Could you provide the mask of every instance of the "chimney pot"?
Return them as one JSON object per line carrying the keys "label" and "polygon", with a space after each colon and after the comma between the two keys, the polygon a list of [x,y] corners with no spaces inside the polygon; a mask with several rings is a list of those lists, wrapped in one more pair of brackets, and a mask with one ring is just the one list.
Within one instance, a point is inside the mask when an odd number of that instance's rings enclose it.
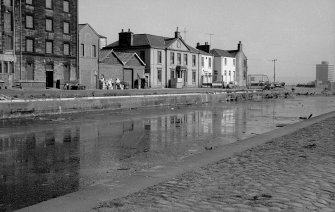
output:
{"label": "chimney pot", "polygon": [[130,32],[130,28],[128,28],[128,32]]}
{"label": "chimney pot", "polygon": [[124,30],[123,28],[121,32],[124,32]]}
{"label": "chimney pot", "polygon": [[205,45],[208,45],[208,42],[205,42]]}

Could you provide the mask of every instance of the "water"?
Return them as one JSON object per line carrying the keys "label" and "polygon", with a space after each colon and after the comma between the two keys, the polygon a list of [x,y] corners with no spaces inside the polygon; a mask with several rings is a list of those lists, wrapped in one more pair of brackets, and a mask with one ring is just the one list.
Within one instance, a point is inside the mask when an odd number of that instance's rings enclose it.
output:
{"label": "water", "polygon": [[86,187],[102,183],[107,180],[123,177],[138,171],[165,164],[172,161],[177,162],[190,155],[202,153],[206,148],[218,146],[234,142],[275,129],[278,124],[289,124],[301,121],[298,116],[318,115],[335,110],[335,97],[309,97],[275,101],[221,104],[211,104],[198,106],[159,108],[148,110],[138,110],[118,112],[104,112],[69,115],[53,119],[48,118],[14,121],[4,121],[0,123],[0,211],[10,211],[73,192]]}

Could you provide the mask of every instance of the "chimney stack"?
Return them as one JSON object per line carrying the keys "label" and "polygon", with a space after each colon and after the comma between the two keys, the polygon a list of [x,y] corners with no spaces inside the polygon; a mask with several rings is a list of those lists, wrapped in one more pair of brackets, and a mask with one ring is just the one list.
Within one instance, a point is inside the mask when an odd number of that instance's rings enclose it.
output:
{"label": "chimney stack", "polygon": [[204,42],[206,43],[203,45],[199,45],[201,44],[197,43],[197,47],[196,48],[205,52],[210,53],[210,44],[209,46],[208,42]]}
{"label": "chimney stack", "polygon": [[238,46],[238,51],[242,51],[242,43],[243,42],[239,41]]}
{"label": "chimney stack", "polygon": [[181,38],[180,32],[178,30],[178,26],[177,29],[175,33],[175,38]]}
{"label": "chimney stack", "polygon": [[119,46],[124,47],[128,47],[133,45],[133,39],[134,35],[128,28],[128,32],[124,32],[123,28],[122,30],[119,34]]}

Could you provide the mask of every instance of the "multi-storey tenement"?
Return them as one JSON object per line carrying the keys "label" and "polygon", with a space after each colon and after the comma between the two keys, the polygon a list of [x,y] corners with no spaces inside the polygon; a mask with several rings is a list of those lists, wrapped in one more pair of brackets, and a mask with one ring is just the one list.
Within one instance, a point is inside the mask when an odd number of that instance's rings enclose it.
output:
{"label": "multi-storey tenement", "polygon": [[77,31],[78,23],[78,0],[3,0],[1,6],[1,35],[0,53],[1,67],[0,80],[9,86],[15,85],[19,85],[23,87],[36,87],[40,88],[51,87],[61,87],[65,82],[77,80],[79,77],[77,70],[77,45],[78,35]]}

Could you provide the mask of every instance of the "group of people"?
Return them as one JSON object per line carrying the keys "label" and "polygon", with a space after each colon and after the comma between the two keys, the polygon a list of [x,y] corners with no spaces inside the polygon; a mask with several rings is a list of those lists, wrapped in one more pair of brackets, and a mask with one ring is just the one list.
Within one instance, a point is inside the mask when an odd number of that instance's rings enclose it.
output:
{"label": "group of people", "polygon": [[112,78],[111,78],[107,80],[103,77],[105,76],[103,74],[102,76],[99,80],[99,88],[105,90],[120,89],[124,89],[124,87],[121,82],[119,78],[116,78],[116,79],[114,83]]}

